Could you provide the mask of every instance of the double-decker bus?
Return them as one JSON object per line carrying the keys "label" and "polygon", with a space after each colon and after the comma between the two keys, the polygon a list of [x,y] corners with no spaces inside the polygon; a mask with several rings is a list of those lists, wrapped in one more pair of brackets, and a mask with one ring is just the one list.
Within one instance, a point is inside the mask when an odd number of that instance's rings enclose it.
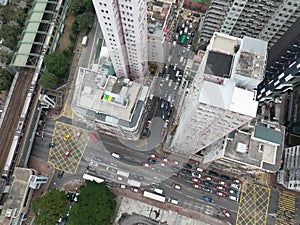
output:
{"label": "double-decker bus", "polygon": [[91,181],[95,181],[97,183],[101,183],[106,181],[102,179],[91,175],[89,174],[84,173],[83,175],[83,179]]}
{"label": "double-decker bus", "polygon": [[186,35],[185,34],[183,35],[182,36],[180,43],[180,44],[184,44],[184,43],[186,39]]}
{"label": "double-decker bus", "polygon": [[164,197],[164,196],[153,193],[152,192],[144,191],[143,196],[163,203],[166,201],[166,197]]}

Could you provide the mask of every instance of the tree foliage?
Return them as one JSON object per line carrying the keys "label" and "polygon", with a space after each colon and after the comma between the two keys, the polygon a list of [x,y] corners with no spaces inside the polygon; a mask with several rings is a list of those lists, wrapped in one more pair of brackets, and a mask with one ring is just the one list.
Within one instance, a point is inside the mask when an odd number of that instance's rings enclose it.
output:
{"label": "tree foliage", "polygon": [[80,31],[85,31],[91,28],[93,24],[94,18],[94,14],[90,12],[84,12],[84,13],[77,16],[72,26],[72,31],[75,33],[82,32]]}
{"label": "tree foliage", "polygon": [[0,91],[8,90],[10,88],[13,77],[8,71],[0,67]]}
{"label": "tree foliage", "polygon": [[107,187],[103,183],[99,184],[95,182],[87,181],[87,185],[80,187],[80,194],[78,197],[78,201],[73,207],[70,212],[70,215],[68,220],[67,225],[76,225],[80,224],[89,225],[107,225],[111,224],[110,221],[111,217],[114,215],[116,207],[115,195],[109,191]]}
{"label": "tree foliage", "polygon": [[57,87],[58,85],[58,78],[52,73],[46,72],[44,73],[43,73],[38,81],[39,86],[40,85],[44,88],[53,89]]}
{"label": "tree foliage", "polygon": [[18,26],[23,26],[24,21],[25,17],[25,15],[24,10],[18,8],[14,5],[8,5],[3,7],[2,6],[1,10],[0,10],[3,17],[3,19],[7,24],[12,22],[13,21],[14,21],[20,25]]}
{"label": "tree foliage", "polygon": [[40,224],[45,225],[51,225],[56,224],[57,221],[67,213],[68,209],[68,201],[66,198],[64,191],[61,191],[57,189],[52,189],[47,193],[43,196],[33,199],[32,203],[32,207],[35,214],[35,224],[40,225]]}
{"label": "tree foliage", "polygon": [[73,13],[76,16],[84,13],[85,12],[94,12],[94,8],[92,0],[73,0],[70,5],[70,9]]}
{"label": "tree foliage", "polygon": [[18,38],[21,33],[22,29],[18,26],[14,25],[4,24],[0,30],[0,37],[3,37],[4,41],[3,45],[8,47],[9,48],[13,49],[17,44],[18,42]]}
{"label": "tree foliage", "polygon": [[70,59],[63,54],[62,53],[54,52],[46,57],[45,59],[45,63],[47,71],[55,75],[59,78],[63,78],[67,76],[68,71],[69,67]]}

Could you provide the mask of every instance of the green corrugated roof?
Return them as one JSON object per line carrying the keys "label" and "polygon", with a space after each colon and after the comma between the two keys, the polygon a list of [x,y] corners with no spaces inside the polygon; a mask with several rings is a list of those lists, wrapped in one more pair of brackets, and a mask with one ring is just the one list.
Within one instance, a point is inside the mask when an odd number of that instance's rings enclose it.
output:
{"label": "green corrugated roof", "polygon": [[32,9],[32,12],[27,24],[26,28],[25,28],[21,42],[25,42],[19,46],[18,50],[15,54],[15,57],[12,63],[13,66],[18,66],[22,67],[26,66],[27,61],[32,47],[32,43],[33,43],[36,36],[37,31],[43,16],[48,0],[38,0]]}
{"label": "green corrugated roof", "polygon": [[281,131],[273,130],[273,129],[261,126],[255,126],[254,137],[264,140],[274,143],[281,145],[280,144],[282,143],[283,133]]}

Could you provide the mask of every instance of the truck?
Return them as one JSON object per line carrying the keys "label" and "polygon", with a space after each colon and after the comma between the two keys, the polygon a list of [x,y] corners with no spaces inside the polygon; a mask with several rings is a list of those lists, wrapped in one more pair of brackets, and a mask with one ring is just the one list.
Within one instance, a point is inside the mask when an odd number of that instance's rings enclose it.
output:
{"label": "truck", "polygon": [[82,40],[82,46],[85,47],[87,46],[88,40],[88,36],[84,36]]}
{"label": "truck", "polygon": [[141,186],[141,182],[133,180],[129,180],[127,181],[128,185],[135,187],[140,187]]}
{"label": "truck", "polygon": [[122,177],[127,177],[128,178],[129,177],[129,173],[118,170],[117,173],[117,175],[124,176]]}

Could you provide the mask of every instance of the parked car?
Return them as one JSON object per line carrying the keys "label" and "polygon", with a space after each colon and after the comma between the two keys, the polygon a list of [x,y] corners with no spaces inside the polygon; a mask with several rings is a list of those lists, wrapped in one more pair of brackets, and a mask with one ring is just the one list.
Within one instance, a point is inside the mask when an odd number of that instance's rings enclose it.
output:
{"label": "parked car", "polygon": [[242,181],[238,179],[234,178],[233,180],[232,178],[232,182],[236,184],[242,184]]}
{"label": "parked car", "polygon": [[197,178],[201,178],[201,174],[195,173],[197,172],[192,172],[192,176]]}
{"label": "parked car", "polygon": [[216,195],[222,197],[226,197],[226,194],[222,192],[218,192],[220,191],[216,192]]}
{"label": "parked car", "polygon": [[206,181],[210,181],[213,182],[215,180],[213,178],[209,176],[205,176],[204,178]]}
{"label": "parked car", "polygon": [[118,188],[125,189],[126,189],[127,186],[124,184],[118,184]]}
{"label": "parked car", "polygon": [[205,196],[204,195],[202,199],[204,200],[202,201],[209,202],[213,202],[213,199],[209,197]]}
{"label": "parked car", "polygon": [[213,193],[213,190],[211,188],[207,187],[203,187],[203,191],[210,193]]}
{"label": "parked car", "polygon": [[216,188],[217,190],[226,191],[226,188],[220,185],[217,185]]}
{"label": "parked car", "polygon": [[154,154],[150,154],[149,157],[150,158],[157,160],[159,157],[158,156]]}
{"label": "parked car", "polygon": [[142,191],[137,187],[131,187],[131,191],[136,193],[140,193]]}
{"label": "parked car", "polygon": [[195,183],[199,183],[200,184],[201,183],[200,179],[194,177],[193,176],[191,180]]}
{"label": "parked car", "polygon": [[61,171],[58,172],[57,176],[58,178],[62,178],[62,177],[64,173],[65,172],[61,170]]}
{"label": "parked car", "polygon": [[219,184],[225,187],[229,185],[228,184],[226,181],[220,180],[219,179],[218,184]]}
{"label": "parked car", "polygon": [[71,152],[71,149],[68,149],[65,153],[63,157],[66,159],[67,159]]}
{"label": "parked car", "polygon": [[202,186],[194,183],[192,185],[193,188],[200,190],[202,189]]}
{"label": "parked car", "polygon": [[230,213],[225,209],[223,209],[222,212],[227,218],[231,218],[232,217]]}
{"label": "parked car", "polygon": [[181,186],[175,183],[172,183],[172,187],[175,189],[180,190],[181,188]]}
{"label": "parked car", "polygon": [[148,163],[142,163],[142,167],[143,166],[147,168],[153,168],[153,165]]}

